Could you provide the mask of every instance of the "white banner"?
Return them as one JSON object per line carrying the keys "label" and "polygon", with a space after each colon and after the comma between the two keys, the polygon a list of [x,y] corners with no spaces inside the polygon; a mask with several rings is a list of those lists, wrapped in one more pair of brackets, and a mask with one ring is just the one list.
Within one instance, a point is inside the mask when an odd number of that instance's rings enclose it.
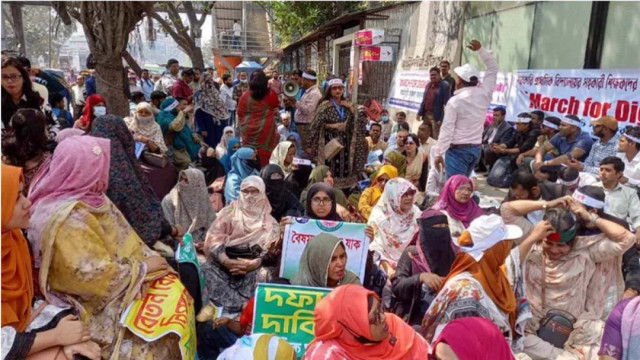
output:
{"label": "white banner", "polygon": [[429,82],[429,70],[402,70],[396,72],[389,99],[389,105],[413,111],[418,111],[423,98],[424,91],[426,86]]}
{"label": "white banner", "polygon": [[619,70],[585,69],[569,69],[567,70],[519,70],[515,72],[509,96],[507,119],[515,118],[519,112],[530,112],[537,109],[543,111],[547,115],[560,117],[566,114],[576,115],[585,122],[585,130],[590,129],[589,121],[607,115],[615,117],[622,127],[640,124],[640,91],[639,87],[640,69]]}

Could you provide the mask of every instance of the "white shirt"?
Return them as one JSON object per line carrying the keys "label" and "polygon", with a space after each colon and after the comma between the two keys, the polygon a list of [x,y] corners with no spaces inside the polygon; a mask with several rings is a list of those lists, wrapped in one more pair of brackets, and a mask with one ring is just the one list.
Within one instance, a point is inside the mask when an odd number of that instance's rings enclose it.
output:
{"label": "white shirt", "polygon": [[617,156],[622,159],[623,163],[625,164],[624,175],[629,180],[627,186],[640,187],[640,152],[638,152],[634,158],[630,162],[624,153],[618,153]]}
{"label": "white shirt", "polygon": [[239,37],[241,34],[242,28],[240,24],[238,23],[234,23],[233,26],[233,32],[234,36],[235,36]]}
{"label": "white shirt", "polygon": [[77,84],[72,87],[73,96],[75,105],[83,105],[85,104],[84,95],[85,89],[85,85],[80,86]]}
{"label": "white shirt", "polygon": [[178,79],[179,78],[169,73],[165,75],[160,79],[160,80],[155,83],[154,90],[157,91],[162,91],[167,94],[170,94],[170,90],[171,88]]}
{"label": "white shirt", "polygon": [[223,84],[220,88],[220,94],[221,98],[225,104],[226,109],[229,111],[235,111],[236,109],[237,103],[233,98],[233,93],[232,88],[228,87],[228,86]]}
{"label": "white shirt", "polygon": [[605,206],[604,211],[606,213],[626,221],[635,229],[640,228],[640,199],[636,190],[622,184],[618,184],[614,190],[608,190],[603,185],[601,181],[593,185],[603,188],[605,195]]}

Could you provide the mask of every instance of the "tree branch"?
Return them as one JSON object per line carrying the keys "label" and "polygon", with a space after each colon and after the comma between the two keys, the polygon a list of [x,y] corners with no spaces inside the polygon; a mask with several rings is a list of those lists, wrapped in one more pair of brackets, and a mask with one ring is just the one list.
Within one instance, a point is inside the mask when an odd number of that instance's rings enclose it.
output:
{"label": "tree branch", "polygon": [[140,66],[127,50],[125,50],[122,55],[122,56],[129,65],[131,69],[135,72],[138,77],[140,77],[142,72],[142,68]]}
{"label": "tree branch", "polygon": [[152,18],[159,22],[174,40],[185,52],[189,53],[190,50],[188,45],[183,39],[181,35],[174,31],[171,25],[163,18],[159,14],[154,11],[151,11],[146,14]]}

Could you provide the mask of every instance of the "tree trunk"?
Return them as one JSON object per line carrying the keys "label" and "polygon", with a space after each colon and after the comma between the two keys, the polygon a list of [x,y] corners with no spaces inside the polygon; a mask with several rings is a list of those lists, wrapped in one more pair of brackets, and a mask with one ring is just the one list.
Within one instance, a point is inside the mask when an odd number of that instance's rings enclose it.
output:
{"label": "tree trunk", "polygon": [[193,46],[191,50],[188,54],[190,56],[192,63],[192,67],[195,68],[204,69],[205,67],[204,60],[202,52],[202,49],[199,47]]}
{"label": "tree trunk", "polygon": [[20,47],[20,52],[26,57],[28,57],[24,32],[22,12],[22,5],[14,3],[10,4],[11,13],[13,20],[13,26],[14,34],[19,43]]}
{"label": "tree trunk", "polygon": [[97,62],[95,67],[96,85],[96,89],[97,93],[103,96],[106,102],[108,113],[123,117],[129,116],[129,99],[126,97],[124,89],[125,84],[124,67],[122,64],[122,57],[115,57],[105,58],[106,61],[101,61]]}

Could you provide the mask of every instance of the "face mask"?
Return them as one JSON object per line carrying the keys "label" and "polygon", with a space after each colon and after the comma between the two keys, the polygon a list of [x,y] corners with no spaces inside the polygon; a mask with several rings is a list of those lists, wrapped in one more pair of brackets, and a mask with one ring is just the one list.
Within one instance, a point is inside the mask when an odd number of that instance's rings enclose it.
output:
{"label": "face mask", "polygon": [[384,123],[385,121],[385,123],[389,121],[389,117],[387,116],[382,116],[381,118]]}
{"label": "face mask", "polygon": [[154,121],[154,117],[152,116],[143,117],[139,116],[136,116],[136,117],[140,123],[148,124],[153,122]]}
{"label": "face mask", "polygon": [[250,167],[257,170],[260,170],[260,166],[258,160],[246,160],[246,164]]}
{"label": "face mask", "polygon": [[249,81],[246,79],[240,80],[242,83],[246,83]]}
{"label": "face mask", "polygon": [[105,115],[106,115],[106,107],[102,106],[97,106],[93,108],[93,112],[94,116],[99,117]]}

